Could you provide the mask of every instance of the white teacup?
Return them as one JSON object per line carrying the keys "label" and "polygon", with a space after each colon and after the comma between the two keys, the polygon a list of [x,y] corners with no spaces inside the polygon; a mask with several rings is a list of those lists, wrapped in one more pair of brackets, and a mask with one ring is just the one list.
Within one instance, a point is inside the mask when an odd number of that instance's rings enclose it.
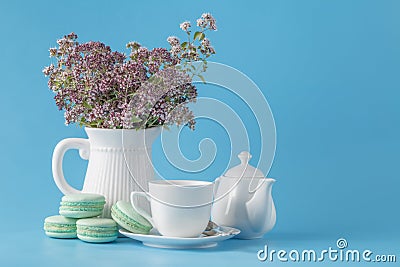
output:
{"label": "white teacup", "polygon": [[[213,198],[213,182],[186,180],[157,180],[149,182],[149,192],[131,192],[131,203],[134,209],[151,223],[158,231],[162,236],[177,237],[197,237],[206,229],[211,213],[211,209]],[[147,198],[151,206],[151,215],[139,208],[135,205],[134,196],[141,196]]]}

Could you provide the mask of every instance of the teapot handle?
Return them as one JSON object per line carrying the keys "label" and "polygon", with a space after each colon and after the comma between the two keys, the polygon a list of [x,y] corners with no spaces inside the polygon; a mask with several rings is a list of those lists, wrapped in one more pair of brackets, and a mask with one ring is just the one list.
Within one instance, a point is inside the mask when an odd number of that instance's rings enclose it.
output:
{"label": "teapot handle", "polygon": [[79,154],[82,159],[88,160],[90,153],[90,144],[88,139],[78,138],[68,138],[59,142],[56,146],[53,153],[52,160],[52,171],[54,180],[57,186],[63,194],[81,193],[82,192],[78,190],[69,185],[65,179],[63,172],[62,166],[62,162],[64,157],[65,152],[70,149],[79,149]]}

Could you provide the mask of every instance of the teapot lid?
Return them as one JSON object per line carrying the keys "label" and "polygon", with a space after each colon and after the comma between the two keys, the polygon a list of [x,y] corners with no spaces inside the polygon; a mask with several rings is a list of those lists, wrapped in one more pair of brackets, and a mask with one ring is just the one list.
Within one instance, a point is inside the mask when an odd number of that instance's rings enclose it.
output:
{"label": "teapot lid", "polygon": [[255,177],[259,178],[261,177],[265,177],[261,170],[258,169],[250,165],[249,164],[249,160],[250,160],[252,156],[249,152],[245,151],[242,151],[238,156],[241,162],[240,164],[230,169],[226,172],[224,176],[227,177],[243,177],[250,178]]}

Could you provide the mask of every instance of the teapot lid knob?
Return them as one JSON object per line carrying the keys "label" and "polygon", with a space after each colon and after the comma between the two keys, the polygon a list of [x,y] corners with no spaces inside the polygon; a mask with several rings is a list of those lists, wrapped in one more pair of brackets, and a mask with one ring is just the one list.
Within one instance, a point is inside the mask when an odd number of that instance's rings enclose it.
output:
{"label": "teapot lid knob", "polygon": [[224,176],[227,177],[235,178],[239,179],[243,177],[248,178],[256,177],[259,178],[263,178],[265,177],[261,170],[258,169],[250,165],[249,162],[252,157],[250,153],[246,151],[242,151],[238,156],[241,162],[239,165],[233,167],[226,172]]}
{"label": "teapot lid knob", "polygon": [[240,158],[241,164],[242,165],[247,165],[252,156],[249,152],[245,151],[242,151],[238,156],[239,160]]}

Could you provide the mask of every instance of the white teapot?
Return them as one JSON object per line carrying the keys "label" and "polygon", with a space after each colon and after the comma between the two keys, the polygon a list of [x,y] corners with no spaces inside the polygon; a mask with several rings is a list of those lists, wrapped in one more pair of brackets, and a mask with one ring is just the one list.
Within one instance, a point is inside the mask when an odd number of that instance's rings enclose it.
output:
{"label": "white teapot", "polygon": [[262,172],[248,164],[251,156],[248,152],[241,152],[238,156],[242,163],[227,171],[226,174],[220,177],[215,180],[216,191],[214,203],[212,209],[212,221],[219,225],[228,226],[237,228],[241,231],[237,238],[248,239],[260,238],[274,227],[276,220],[276,212],[271,192],[274,179],[266,178]]}

